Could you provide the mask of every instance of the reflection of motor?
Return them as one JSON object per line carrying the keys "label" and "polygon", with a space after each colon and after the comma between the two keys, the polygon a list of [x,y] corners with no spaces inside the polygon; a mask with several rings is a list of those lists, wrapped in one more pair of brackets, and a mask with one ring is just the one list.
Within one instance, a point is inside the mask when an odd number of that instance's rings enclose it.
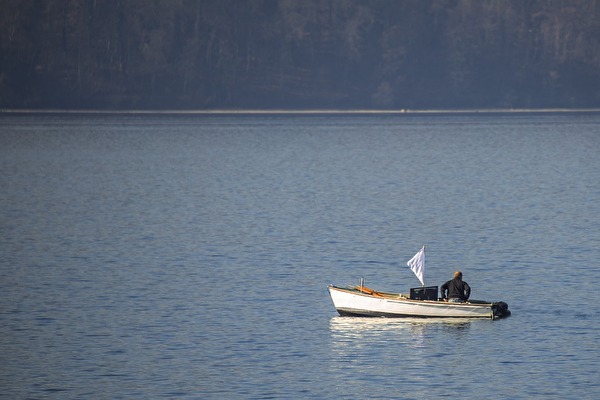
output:
{"label": "reflection of motor", "polygon": [[508,304],[505,302],[499,301],[501,302],[494,302],[492,305],[492,310],[494,318],[501,318],[506,317],[511,315],[510,309],[509,311],[508,308]]}

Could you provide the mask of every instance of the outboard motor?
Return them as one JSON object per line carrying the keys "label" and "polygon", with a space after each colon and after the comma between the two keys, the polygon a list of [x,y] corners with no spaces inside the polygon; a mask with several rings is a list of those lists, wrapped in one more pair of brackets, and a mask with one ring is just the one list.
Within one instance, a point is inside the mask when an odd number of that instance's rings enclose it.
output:
{"label": "outboard motor", "polygon": [[508,304],[505,302],[499,301],[501,302],[496,302],[492,303],[493,318],[495,319],[507,317],[511,315],[511,311],[508,308]]}

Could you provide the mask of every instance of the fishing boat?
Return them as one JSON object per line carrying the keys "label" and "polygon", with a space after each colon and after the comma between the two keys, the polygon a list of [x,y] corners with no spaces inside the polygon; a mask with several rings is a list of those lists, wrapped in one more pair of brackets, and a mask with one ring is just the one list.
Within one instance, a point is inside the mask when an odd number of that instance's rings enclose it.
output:
{"label": "fishing boat", "polygon": [[355,286],[341,287],[329,285],[328,289],[337,312],[342,316],[387,317],[414,317],[437,318],[483,318],[496,319],[510,316],[507,303],[501,301],[493,302],[478,300],[471,300],[461,303],[449,302],[438,297],[438,286],[424,286],[425,246],[420,250],[407,264],[422,283],[422,287],[412,288],[408,294],[385,292],[378,291],[364,286],[364,279],[361,278],[360,284]]}

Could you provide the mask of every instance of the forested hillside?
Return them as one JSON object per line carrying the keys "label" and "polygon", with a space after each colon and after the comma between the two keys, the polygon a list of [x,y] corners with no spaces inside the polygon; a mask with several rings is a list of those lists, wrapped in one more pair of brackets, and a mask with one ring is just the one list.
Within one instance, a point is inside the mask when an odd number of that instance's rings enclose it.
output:
{"label": "forested hillside", "polygon": [[420,108],[479,108],[600,107],[600,3],[588,0],[224,0],[0,0],[0,108],[173,109],[258,108],[341,108],[413,109]]}

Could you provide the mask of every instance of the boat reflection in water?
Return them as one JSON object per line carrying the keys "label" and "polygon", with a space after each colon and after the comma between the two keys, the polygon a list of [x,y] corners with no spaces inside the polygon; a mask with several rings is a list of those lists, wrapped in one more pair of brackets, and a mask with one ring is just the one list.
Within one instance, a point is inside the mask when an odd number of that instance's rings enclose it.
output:
{"label": "boat reflection in water", "polygon": [[[335,316],[330,319],[330,353],[327,358],[329,377],[339,398],[403,398],[410,399],[431,398],[435,388],[444,392],[448,389],[448,379],[454,368],[461,367],[471,359],[477,357],[478,347],[472,345],[473,331],[479,331],[480,326],[490,325],[479,320],[450,318],[371,318]],[[368,387],[369,391],[363,391],[361,387]]]}
{"label": "boat reflection in water", "polygon": [[365,336],[376,336],[388,333],[425,333],[429,330],[458,331],[464,331],[468,329],[473,320],[469,318],[437,318],[433,319],[427,318],[373,318],[355,317],[335,316],[330,319],[330,330],[332,335],[336,336],[361,339]]}
{"label": "boat reflection in water", "polygon": [[380,340],[387,344],[404,345],[412,348],[416,348],[424,346],[427,338],[441,332],[463,335],[467,333],[473,320],[468,318],[438,318],[434,319],[420,318],[371,318],[335,316],[330,319],[330,330],[334,349],[341,350],[349,348],[355,350],[364,346],[376,345]]}
{"label": "boat reflection in water", "polygon": [[[463,356],[456,353],[456,349],[464,349],[472,336],[469,332],[473,323],[473,319],[377,318],[351,317],[335,316],[330,319],[330,353],[327,359],[331,382],[335,382],[335,390],[340,398],[362,397],[367,398],[431,398],[432,385],[444,385],[448,378],[446,366],[457,363],[459,366]],[[368,392],[360,391],[363,385],[370,388]]]}

